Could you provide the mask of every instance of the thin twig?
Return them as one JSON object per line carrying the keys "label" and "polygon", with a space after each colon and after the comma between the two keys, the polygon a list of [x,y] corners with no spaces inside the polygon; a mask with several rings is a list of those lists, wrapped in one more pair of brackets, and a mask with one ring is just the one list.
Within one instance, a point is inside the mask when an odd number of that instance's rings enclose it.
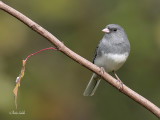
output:
{"label": "thin twig", "polygon": [[25,63],[28,59],[29,58],[34,55],[36,55],[36,54],[46,50],[52,49],[53,50],[58,50],[53,47],[49,47],[51,48],[45,48],[38,51],[27,56],[25,60],[24,59]]}
{"label": "thin twig", "polygon": [[[36,23],[16,10],[2,2],[1,0],[0,2],[0,9],[1,9],[15,17],[19,20],[21,21],[33,30],[38,33],[45,38],[54,45],[63,53],[72,59],[85,67],[90,70],[101,76],[103,79],[113,86],[118,89],[119,85],[119,84],[117,81],[117,80],[107,73],[106,72],[102,73],[100,68],[90,62],[84,58],[74,52],[67,47],[61,42],[53,35]],[[148,100],[134,91],[129,88],[125,85],[123,83],[123,89],[120,91],[138,103],[143,106],[158,117],[159,119],[160,117],[160,110],[158,107]]]}

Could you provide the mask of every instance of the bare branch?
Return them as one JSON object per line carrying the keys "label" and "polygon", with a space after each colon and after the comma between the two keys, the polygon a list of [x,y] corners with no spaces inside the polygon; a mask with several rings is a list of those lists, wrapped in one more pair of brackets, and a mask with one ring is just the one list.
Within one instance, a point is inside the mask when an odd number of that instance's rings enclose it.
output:
{"label": "bare branch", "polygon": [[[63,53],[72,59],[85,67],[90,70],[101,76],[103,79],[113,86],[118,89],[119,85],[119,84],[116,79],[112,77],[112,76],[105,72],[106,73],[101,72],[101,69],[84,58],[74,52],[67,47],[61,42],[53,35],[49,32],[33,21],[16,10],[2,2],[1,0],[0,3],[0,9],[1,9],[15,17],[19,20],[25,24],[33,30],[38,33],[45,38],[54,45]],[[147,109],[154,114],[155,114],[156,117],[160,118],[160,108],[159,108],[151,102],[145,98],[129,88],[125,85],[123,83],[123,89],[120,91],[138,103],[143,106]]]}

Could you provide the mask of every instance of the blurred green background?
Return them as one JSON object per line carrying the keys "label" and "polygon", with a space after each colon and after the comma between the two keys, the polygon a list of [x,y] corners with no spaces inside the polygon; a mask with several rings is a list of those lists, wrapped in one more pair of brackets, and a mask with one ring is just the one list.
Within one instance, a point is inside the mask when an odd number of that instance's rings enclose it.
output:
{"label": "blurred green background", "polygon": [[[26,65],[25,75],[21,82],[21,86],[18,93],[18,110],[15,109],[14,100],[14,96],[12,92],[15,80],[20,71],[23,59],[28,55],[41,49],[52,46],[49,42],[22,23],[8,14],[0,10],[0,119],[3,120],[19,119],[26,120],[45,120],[107,120],[105,119],[112,120],[154,120],[157,118],[141,106],[115,89],[110,85],[104,81],[101,82],[96,94],[92,97],[84,97],[82,94],[90,78],[92,73],[88,70],[67,57],[60,52],[49,50],[40,53],[30,58]],[[72,50],[89,60],[92,60],[94,51],[99,41],[105,35],[101,31],[107,24],[114,23],[119,24],[125,29],[131,44],[131,52],[129,58],[125,64],[117,73],[121,79],[125,84],[157,105],[160,106],[160,37],[160,0],[75,0],[47,0],[43,1],[35,0],[5,0],[4,2],[21,12],[51,32],[67,46]],[[25,111],[25,115],[18,115],[8,114],[13,111]]]}

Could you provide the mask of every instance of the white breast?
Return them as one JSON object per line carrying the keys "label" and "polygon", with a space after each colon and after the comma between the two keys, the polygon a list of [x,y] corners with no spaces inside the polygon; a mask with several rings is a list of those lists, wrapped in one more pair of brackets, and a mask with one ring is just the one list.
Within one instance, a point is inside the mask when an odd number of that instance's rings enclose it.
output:
{"label": "white breast", "polygon": [[118,70],[125,62],[128,56],[128,53],[124,53],[126,54],[104,54],[103,56],[96,58],[94,62],[97,66],[102,67],[104,68],[106,72],[109,72]]}

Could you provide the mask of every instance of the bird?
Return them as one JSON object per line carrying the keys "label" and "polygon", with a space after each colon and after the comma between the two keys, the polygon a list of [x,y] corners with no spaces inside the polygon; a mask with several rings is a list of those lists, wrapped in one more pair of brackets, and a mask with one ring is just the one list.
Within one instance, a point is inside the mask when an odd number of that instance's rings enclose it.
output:
{"label": "bird", "polygon": [[[117,74],[114,72],[116,71],[125,63],[129,55],[130,51],[130,43],[126,34],[124,30],[120,25],[116,24],[110,24],[108,25],[101,31],[105,33],[102,39],[99,43],[95,51],[93,59],[93,63],[102,69],[102,71],[109,72],[113,72],[113,73],[118,81],[122,84],[121,85],[119,88],[122,88],[123,86],[122,82],[119,78]],[[85,96],[93,96],[102,78],[95,73],[94,72],[83,94]]]}

